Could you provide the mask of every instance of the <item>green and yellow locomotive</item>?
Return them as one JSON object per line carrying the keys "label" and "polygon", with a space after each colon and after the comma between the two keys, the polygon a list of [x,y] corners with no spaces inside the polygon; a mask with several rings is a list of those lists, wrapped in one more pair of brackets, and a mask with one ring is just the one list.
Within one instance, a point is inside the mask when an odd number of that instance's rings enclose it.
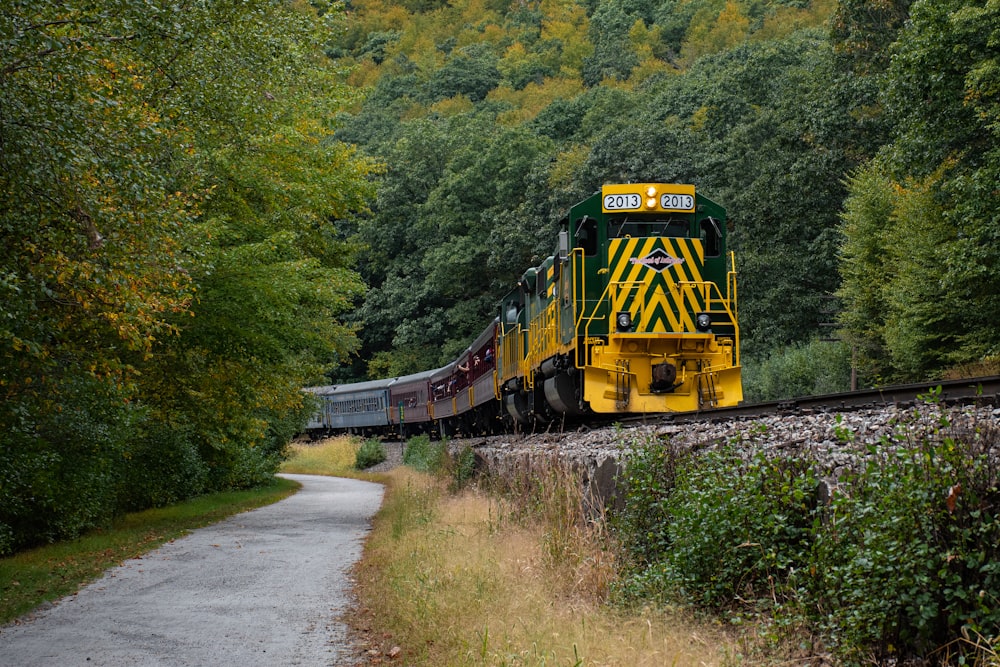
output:
{"label": "green and yellow locomotive", "polygon": [[571,208],[563,221],[557,251],[538,266],[526,270],[516,288],[503,299],[497,329],[496,391],[508,414],[521,423],[587,413],[652,413],[696,410],[735,405],[742,400],[734,257],[727,254],[725,209],[697,192],[692,185],[643,183],[605,185],[600,192]]}

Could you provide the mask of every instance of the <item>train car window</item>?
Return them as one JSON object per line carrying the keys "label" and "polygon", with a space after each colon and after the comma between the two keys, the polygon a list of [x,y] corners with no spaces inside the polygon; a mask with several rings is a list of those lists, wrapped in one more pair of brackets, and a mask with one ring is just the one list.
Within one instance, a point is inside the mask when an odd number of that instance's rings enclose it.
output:
{"label": "train car window", "polygon": [[576,221],[576,230],[574,238],[574,246],[582,248],[586,256],[596,256],[598,248],[598,234],[597,221],[589,216],[586,216]]}
{"label": "train car window", "polygon": [[716,220],[710,217],[700,221],[700,231],[701,239],[703,243],[704,251],[706,257],[718,257],[721,253],[721,231]]}

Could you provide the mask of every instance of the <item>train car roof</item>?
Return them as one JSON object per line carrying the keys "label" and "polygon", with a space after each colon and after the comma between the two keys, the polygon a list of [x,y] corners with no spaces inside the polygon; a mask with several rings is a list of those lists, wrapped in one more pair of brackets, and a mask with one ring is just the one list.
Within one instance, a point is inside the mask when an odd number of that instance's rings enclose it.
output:
{"label": "train car roof", "polygon": [[440,369],[432,369],[426,371],[398,377],[395,384],[400,385],[409,385],[415,383],[430,381],[430,378]]}
{"label": "train car roof", "polygon": [[493,340],[495,333],[495,328],[499,321],[499,317],[495,318],[473,342],[465,353],[469,353],[477,350]]}
{"label": "train car roof", "polygon": [[337,388],[337,385],[325,385],[321,386],[304,387],[302,391],[318,395],[324,395],[330,393]]}
{"label": "train car roof", "polygon": [[397,380],[395,378],[389,378],[362,382],[337,385],[330,391],[324,392],[324,395],[336,395],[356,393],[368,391],[374,391],[386,389]]}

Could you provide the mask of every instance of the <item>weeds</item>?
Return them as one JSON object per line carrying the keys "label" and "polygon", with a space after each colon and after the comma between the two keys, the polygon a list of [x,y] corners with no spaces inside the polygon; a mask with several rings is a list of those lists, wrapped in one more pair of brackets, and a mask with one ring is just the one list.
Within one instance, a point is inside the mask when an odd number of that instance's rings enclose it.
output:
{"label": "weeds", "polygon": [[354,467],[359,470],[364,470],[385,461],[387,457],[386,451],[382,442],[376,438],[369,438],[362,443],[357,451]]}
{"label": "weeds", "polygon": [[349,476],[354,473],[360,442],[355,436],[338,436],[315,442],[296,442],[289,445],[286,452],[286,460],[280,465],[280,471],[287,473],[333,475]]}
{"label": "weeds", "polygon": [[[670,444],[651,441],[635,445],[622,482],[626,505],[611,521],[631,566],[619,589],[626,599],[689,600],[715,611],[733,623],[757,622],[756,629],[768,643],[813,635],[844,664],[931,659],[940,664],[996,665],[1000,623],[1000,477],[996,460],[1000,434],[996,426],[976,424],[959,433],[946,414],[927,408],[904,415],[892,436],[870,448],[860,466],[837,480],[836,492],[821,501],[818,465],[805,460],[746,453],[753,440],[688,457],[673,450]],[[852,434],[840,428],[838,439],[850,443]]]}
{"label": "weeds", "polygon": [[389,474],[387,494],[357,573],[359,596],[369,617],[381,631],[368,641],[386,654],[392,646],[402,646],[407,665],[582,665],[595,664],[664,665],[719,665],[735,650],[717,631],[678,616],[641,608],[631,613],[602,605],[617,565],[601,520],[585,515],[579,474],[552,459],[522,460],[520,474],[512,477],[513,483],[483,480],[456,493],[448,476],[420,474],[403,467]]}

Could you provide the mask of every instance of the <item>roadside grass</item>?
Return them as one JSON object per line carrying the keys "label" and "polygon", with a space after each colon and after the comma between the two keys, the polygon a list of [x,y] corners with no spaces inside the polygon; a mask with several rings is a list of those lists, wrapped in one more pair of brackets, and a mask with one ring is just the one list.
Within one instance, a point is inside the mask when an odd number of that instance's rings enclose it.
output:
{"label": "roadside grass", "polygon": [[357,452],[363,442],[359,437],[346,435],[326,438],[315,442],[305,441],[292,442],[287,449],[288,458],[280,465],[280,472],[295,474],[314,474],[366,479],[370,477],[360,473],[355,467]]}
{"label": "roadside grass", "polygon": [[469,487],[459,493],[448,493],[448,480],[399,467],[385,476],[386,496],[355,572],[360,611],[352,621],[364,644],[372,665],[396,656],[409,665],[609,665],[648,666],[723,665],[737,663],[740,647],[716,625],[701,622],[679,609],[619,609],[605,602],[616,571],[615,557],[597,524],[584,525],[566,518],[567,493],[550,488],[541,495],[488,493]]}
{"label": "roadside grass", "polygon": [[174,505],[125,515],[108,528],[93,531],[75,540],[43,546],[0,559],[0,624],[9,623],[43,604],[77,592],[84,585],[100,577],[105,570],[128,559],[138,557],[190,531],[219,521],[231,515],[273,503],[294,493],[300,487],[297,483],[276,477],[270,485],[255,489],[206,495]]}

